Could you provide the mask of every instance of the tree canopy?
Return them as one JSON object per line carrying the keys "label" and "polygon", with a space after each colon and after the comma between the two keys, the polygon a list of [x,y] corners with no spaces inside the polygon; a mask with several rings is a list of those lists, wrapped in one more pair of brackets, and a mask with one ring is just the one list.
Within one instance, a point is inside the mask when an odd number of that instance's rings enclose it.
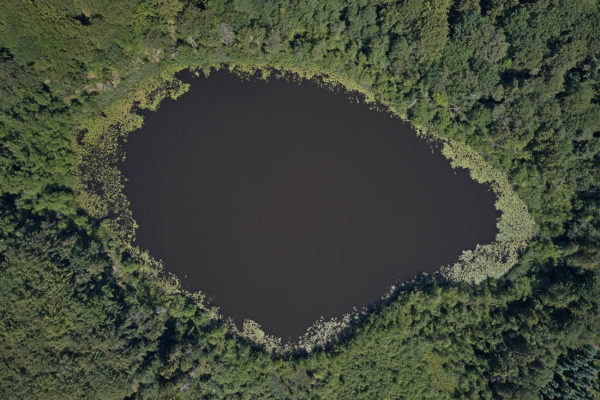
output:
{"label": "tree canopy", "polygon": [[[8,399],[295,398],[299,399],[452,398],[523,399],[554,398],[562,393],[583,398],[598,388],[597,355],[600,327],[600,29],[599,1],[526,0],[353,0],[349,1],[159,0],[112,1],[108,0],[3,1],[0,21],[0,396]],[[173,75],[186,67],[206,74],[216,67],[263,74],[291,73],[301,77],[320,76],[360,92],[421,128],[469,149],[504,176],[525,204],[540,229],[511,272],[475,286],[464,283],[430,283],[403,290],[332,343],[281,358],[237,336],[201,296],[183,293],[156,261],[129,243],[134,228],[116,162],[122,154],[118,143],[143,122],[136,109],[155,109],[164,97],[176,97],[186,89]],[[590,382],[588,388],[576,383],[580,376]]]}

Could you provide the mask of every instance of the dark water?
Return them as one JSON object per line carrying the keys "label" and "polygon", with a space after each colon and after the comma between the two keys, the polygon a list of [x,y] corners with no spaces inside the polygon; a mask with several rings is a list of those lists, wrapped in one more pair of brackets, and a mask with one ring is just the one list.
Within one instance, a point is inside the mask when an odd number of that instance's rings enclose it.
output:
{"label": "dark water", "polygon": [[239,322],[245,317],[258,321],[266,332],[285,337],[301,335],[319,316],[334,317],[377,300],[394,281],[453,262],[462,250],[494,239],[497,213],[493,207],[494,195],[487,187],[472,182],[465,171],[455,172],[440,154],[433,153],[408,125],[307,82],[299,86],[285,81],[245,82],[223,71],[206,78],[185,78],[193,84],[191,90],[176,102],[166,100],[157,112],[148,114],[143,129],[130,135],[123,171],[128,180],[125,191],[132,204],[133,214],[140,226],[136,243],[164,262],[166,269],[178,275],[186,289],[201,290],[212,297],[223,313]]}

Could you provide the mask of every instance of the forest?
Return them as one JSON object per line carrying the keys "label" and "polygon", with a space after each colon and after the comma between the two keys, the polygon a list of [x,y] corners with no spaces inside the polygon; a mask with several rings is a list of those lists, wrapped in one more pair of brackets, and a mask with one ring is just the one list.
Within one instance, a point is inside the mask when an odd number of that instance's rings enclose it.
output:
{"label": "forest", "polygon": [[[0,398],[14,399],[599,399],[600,361],[600,10],[598,0],[303,0],[130,0],[2,0],[0,19]],[[265,76],[283,74],[299,78],[319,77],[358,92],[416,126],[472,152],[503,178],[525,205],[537,228],[508,273],[470,282],[428,282],[398,291],[386,303],[337,332],[333,340],[318,341],[282,355],[260,342],[263,332],[250,326],[245,337],[236,333],[203,295],[182,292],[175,278],[163,272],[160,262],[130,244],[135,227],[116,162],[123,157],[120,145],[143,121],[138,110],[156,110],[163,98],[176,98],[188,88],[174,74],[188,68],[203,74],[222,68]]]}

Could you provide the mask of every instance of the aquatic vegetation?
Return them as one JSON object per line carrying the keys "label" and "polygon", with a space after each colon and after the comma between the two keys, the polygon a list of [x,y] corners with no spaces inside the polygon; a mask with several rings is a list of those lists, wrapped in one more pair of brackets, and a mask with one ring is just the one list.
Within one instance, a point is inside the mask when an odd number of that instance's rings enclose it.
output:
{"label": "aquatic vegetation", "polygon": [[[299,1],[145,1],[93,2],[5,1],[0,18],[0,326],[0,392],[3,398],[105,398],[312,398],[316,399],[433,398],[494,398],[537,399],[576,348],[598,347],[600,283],[599,277],[600,179],[599,29],[600,11],[598,1],[485,1]],[[398,291],[387,303],[362,319],[342,341],[325,350],[279,358],[238,338],[199,295],[187,296],[153,259],[127,244],[133,225],[122,197],[118,169],[97,170],[118,159],[119,140],[142,121],[129,114],[133,107],[153,107],[165,96],[181,92],[172,74],[188,67],[203,73],[219,67],[261,70],[265,76],[285,70],[306,77],[320,75],[340,83],[455,144],[466,146],[506,178],[535,221],[537,232],[512,268],[498,279],[490,278],[477,284],[431,282]],[[530,220],[521,220],[523,208],[509,197],[501,206],[507,217],[501,238],[513,248],[534,231]],[[482,280],[478,271],[466,269],[457,276],[470,282]],[[486,276],[503,274],[510,263],[493,263]]]}

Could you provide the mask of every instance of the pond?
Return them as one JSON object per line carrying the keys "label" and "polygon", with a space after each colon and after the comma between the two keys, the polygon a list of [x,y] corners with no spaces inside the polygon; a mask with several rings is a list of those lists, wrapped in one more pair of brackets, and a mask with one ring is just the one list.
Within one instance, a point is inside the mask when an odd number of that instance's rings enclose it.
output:
{"label": "pond", "polygon": [[146,113],[144,128],[131,134],[125,146],[127,158],[121,169],[128,180],[124,188],[138,225],[136,244],[164,262],[165,269],[177,275],[186,290],[202,290],[221,311],[239,323],[245,318],[254,319],[268,333],[283,337],[296,337],[321,316],[331,318],[375,302],[395,281],[409,279],[421,272],[431,272],[456,260],[462,250],[494,240],[498,214],[493,205],[495,198],[489,187],[472,182],[465,170],[453,170],[447,160],[419,137],[411,126],[360,103],[349,101],[347,94],[336,94],[307,80],[299,84],[277,79],[268,82],[243,80],[223,70],[198,79],[187,73],[180,75],[192,88],[177,101],[166,100],[155,113]]}

